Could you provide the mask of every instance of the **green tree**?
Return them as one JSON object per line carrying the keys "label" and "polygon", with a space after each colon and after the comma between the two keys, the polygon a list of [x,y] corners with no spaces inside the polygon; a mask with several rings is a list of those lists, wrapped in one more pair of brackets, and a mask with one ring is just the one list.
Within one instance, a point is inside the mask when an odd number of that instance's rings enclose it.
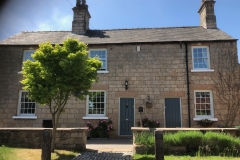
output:
{"label": "green tree", "polygon": [[89,58],[88,56],[87,45],[74,39],[68,39],[64,41],[63,45],[56,44],[55,47],[48,42],[40,44],[39,47],[33,55],[34,61],[27,60],[23,66],[23,79],[21,82],[24,86],[22,88],[29,91],[29,98],[34,101],[41,105],[45,105],[49,107],[50,112],[52,116],[53,129],[52,136],[52,144],[51,151],[53,152],[55,148],[55,140],[56,130],[58,126],[59,118],[62,112],[63,112],[68,100],[71,96],[75,96],[83,100],[87,94],[89,89],[94,81],[97,81],[97,70],[101,69],[102,63],[98,58]]}

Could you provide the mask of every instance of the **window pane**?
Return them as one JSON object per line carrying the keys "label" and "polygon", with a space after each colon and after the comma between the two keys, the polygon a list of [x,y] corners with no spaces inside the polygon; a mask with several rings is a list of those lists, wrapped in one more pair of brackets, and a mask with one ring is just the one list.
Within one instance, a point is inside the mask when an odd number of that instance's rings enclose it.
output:
{"label": "window pane", "polygon": [[197,52],[201,54],[202,52],[202,48],[198,48],[197,51]]}
{"label": "window pane", "polygon": [[197,53],[197,48],[194,48],[193,51],[194,54]]}
{"label": "window pane", "polygon": [[103,65],[102,66],[101,70],[106,70],[107,67],[106,62],[106,56],[107,58],[106,51],[104,50],[93,50],[95,51],[90,51],[90,56],[91,58],[96,57],[97,57],[101,60]]}
{"label": "window pane", "polygon": [[209,68],[208,61],[208,55],[207,48],[194,48],[193,51],[193,67],[196,69],[207,69]]}
{"label": "window pane", "polygon": [[21,93],[21,98],[20,96],[21,101],[19,105],[20,105],[20,114],[28,115],[32,115],[35,114],[36,106],[35,107],[35,102],[33,102],[27,97],[28,93],[29,92],[23,91]]}
{"label": "window pane", "polygon": [[[88,100],[88,105],[89,103],[88,108],[89,106],[88,110],[88,114],[94,115],[99,114],[104,114],[105,108],[105,92],[95,92],[93,91],[89,93]],[[91,110],[92,109],[94,110]]]}
{"label": "window pane", "polygon": [[206,115],[207,116],[211,115],[211,105],[210,101],[211,103],[210,97],[211,99],[210,94],[210,92],[195,92],[195,99],[196,111],[196,115],[202,116]]}
{"label": "window pane", "polygon": [[24,51],[23,61],[29,60],[33,61],[33,58],[30,56],[36,51]]}

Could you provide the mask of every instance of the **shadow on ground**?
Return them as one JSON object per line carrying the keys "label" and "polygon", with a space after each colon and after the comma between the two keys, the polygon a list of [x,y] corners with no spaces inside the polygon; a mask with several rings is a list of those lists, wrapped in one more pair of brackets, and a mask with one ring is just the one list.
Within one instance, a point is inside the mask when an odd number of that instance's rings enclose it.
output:
{"label": "shadow on ground", "polygon": [[74,158],[75,157],[77,157],[75,155],[71,155],[62,153],[60,153],[57,151],[55,151],[56,154],[58,158],[54,159],[57,160],[70,160]]}

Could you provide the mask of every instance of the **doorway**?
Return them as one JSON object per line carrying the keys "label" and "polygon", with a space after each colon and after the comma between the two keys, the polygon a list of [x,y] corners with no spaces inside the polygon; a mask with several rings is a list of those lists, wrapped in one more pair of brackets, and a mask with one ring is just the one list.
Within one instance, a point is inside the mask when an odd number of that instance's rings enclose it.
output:
{"label": "doorway", "polygon": [[175,128],[180,127],[182,126],[181,121],[181,113],[180,98],[165,98],[165,127],[168,128]]}
{"label": "doorway", "polygon": [[131,127],[134,127],[134,98],[120,98],[120,128],[119,126],[120,130],[120,135],[132,135]]}

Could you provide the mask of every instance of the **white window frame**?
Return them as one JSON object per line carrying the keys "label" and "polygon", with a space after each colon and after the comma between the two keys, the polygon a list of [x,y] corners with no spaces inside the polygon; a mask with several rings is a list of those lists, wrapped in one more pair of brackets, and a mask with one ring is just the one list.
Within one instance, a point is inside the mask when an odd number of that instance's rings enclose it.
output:
{"label": "white window frame", "polygon": [[89,99],[89,95],[87,96],[86,103],[86,116],[82,118],[85,119],[108,119],[108,117],[106,117],[106,91],[104,90],[91,90],[88,92],[104,92],[104,113],[102,114],[89,114],[89,103],[90,103]]}
{"label": "white window frame", "polygon": [[[104,51],[106,53],[105,58],[105,66],[106,64],[105,68],[102,68],[96,72],[99,73],[109,73],[108,68],[108,66],[107,61],[108,63],[107,49],[90,49],[89,52],[89,57],[92,57],[90,55],[92,50],[93,51]],[[101,58],[100,60],[102,61]]]}
{"label": "white window frame", "polygon": [[17,115],[18,116],[13,116],[14,119],[37,119],[36,113],[37,103],[35,102],[30,102],[33,103],[35,106],[35,110],[33,114],[30,114],[26,113],[28,114],[21,113],[21,106],[22,100],[21,102],[22,97],[22,93],[25,92],[29,93],[27,92],[29,91],[24,90],[20,90],[19,93],[18,100]]}
{"label": "white window frame", "polygon": [[[33,49],[29,50],[24,50],[23,52],[22,63],[29,59],[30,60],[34,60],[32,58],[30,59],[26,57],[26,53],[28,52],[32,52],[31,55],[37,50],[31,50]],[[22,74],[20,70],[18,73],[18,74]]]}
{"label": "white window frame", "polygon": [[[209,47],[207,46],[192,46],[192,66],[193,70],[192,68],[191,72],[215,72],[213,71],[215,70],[211,69],[210,62],[210,58]],[[200,49],[206,48],[207,50],[207,61],[208,61],[207,63],[208,67],[206,68],[195,68],[194,65],[194,49],[199,49],[197,48],[202,48]]]}
{"label": "white window frame", "polygon": [[[202,120],[203,119],[208,119],[213,121],[217,121],[219,119],[215,118],[214,117],[214,108],[213,99],[213,95],[211,90],[195,90],[194,93],[194,106],[195,118],[193,118],[193,120],[198,121]],[[197,115],[196,106],[196,92],[209,92],[210,96],[210,109],[211,115]]]}
{"label": "white window frame", "polygon": [[22,61],[24,62],[29,59],[30,60],[34,60],[32,58],[30,59],[26,57],[26,53],[28,52],[32,52],[31,55],[37,50],[24,50],[23,56],[23,60]]}

